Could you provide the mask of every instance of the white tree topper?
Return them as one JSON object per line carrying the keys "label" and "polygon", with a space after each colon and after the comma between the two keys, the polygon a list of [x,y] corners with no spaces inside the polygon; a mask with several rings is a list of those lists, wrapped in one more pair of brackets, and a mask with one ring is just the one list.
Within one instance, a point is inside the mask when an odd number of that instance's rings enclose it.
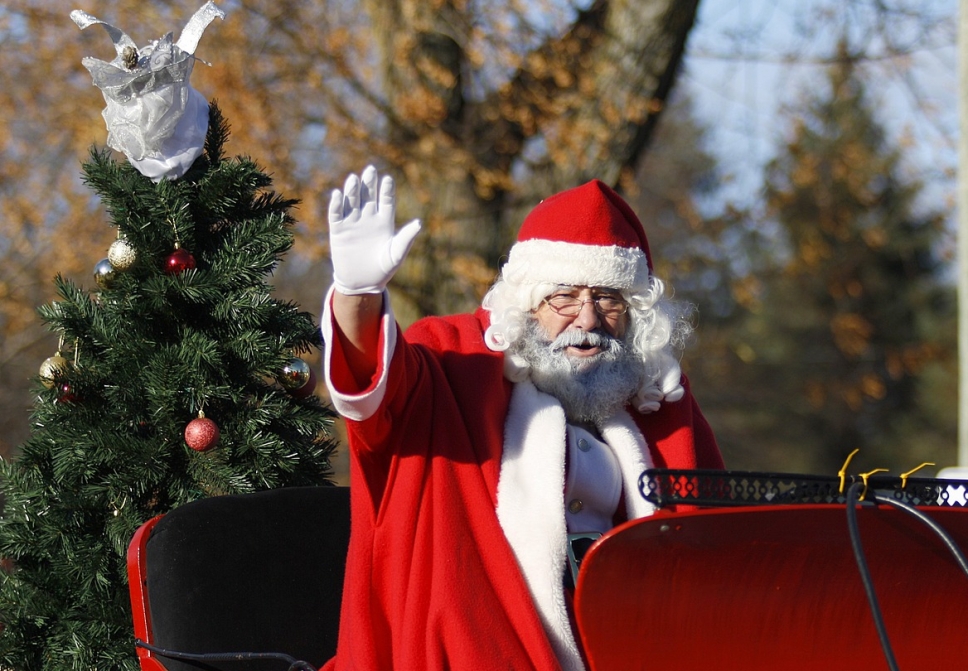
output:
{"label": "white tree topper", "polygon": [[208,126],[208,103],[201,94],[190,86],[190,78],[196,58],[193,54],[204,31],[211,21],[226,15],[210,0],[192,16],[177,42],[173,43],[171,32],[139,49],[133,40],[121,30],[80,10],[71,11],[71,18],[82,30],[93,24],[103,25],[115,45],[116,57],[109,62],[90,57],[83,58],[82,63],[91,73],[95,85],[101,90],[107,104],[102,113],[108,129],[107,146],[122,152],[139,171],[156,182],[166,178],[176,179],[184,174],[202,151]]}

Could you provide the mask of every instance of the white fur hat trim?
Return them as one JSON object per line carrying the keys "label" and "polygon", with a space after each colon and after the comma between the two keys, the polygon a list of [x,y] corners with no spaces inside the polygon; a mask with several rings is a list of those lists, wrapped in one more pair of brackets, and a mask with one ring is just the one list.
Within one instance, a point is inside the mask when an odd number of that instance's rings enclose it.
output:
{"label": "white fur hat trim", "polygon": [[502,270],[503,279],[511,283],[520,285],[548,283],[576,286],[594,286],[625,290],[648,287],[649,278],[648,258],[640,248],[617,246],[588,245],[534,238],[516,243],[511,248],[508,261]]}

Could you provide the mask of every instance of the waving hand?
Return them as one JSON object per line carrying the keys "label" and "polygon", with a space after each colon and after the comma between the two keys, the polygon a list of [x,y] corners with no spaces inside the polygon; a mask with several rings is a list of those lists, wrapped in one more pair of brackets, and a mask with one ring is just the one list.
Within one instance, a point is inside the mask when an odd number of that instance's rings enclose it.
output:
{"label": "waving hand", "polygon": [[345,295],[381,293],[402,263],[410,249],[421,226],[419,220],[414,220],[396,231],[395,224],[395,191],[392,177],[386,176],[379,180],[375,167],[367,166],[359,177],[353,173],[346,179],[343,190],[333,190],[329,208],[330,246],[335,289]]}

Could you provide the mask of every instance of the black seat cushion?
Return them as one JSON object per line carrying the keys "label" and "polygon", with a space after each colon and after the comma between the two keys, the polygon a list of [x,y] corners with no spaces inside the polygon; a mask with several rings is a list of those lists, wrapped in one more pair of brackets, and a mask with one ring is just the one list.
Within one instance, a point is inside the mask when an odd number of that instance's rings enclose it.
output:
{"label": "black seat cushion", "polygon": [[[155,646],[192,653],[233,652],[281,652],[319,667],[335,653],[342,585],[349,534],[349,488],[324,486],[286,488],[245,495],[213,497],[188,504],[167,513],[154,528],[146,547],[147,587]],[[271,671],[288,668],[283,662],[264,661],[201,663],[159,658],[170,671],[197,669]]]}

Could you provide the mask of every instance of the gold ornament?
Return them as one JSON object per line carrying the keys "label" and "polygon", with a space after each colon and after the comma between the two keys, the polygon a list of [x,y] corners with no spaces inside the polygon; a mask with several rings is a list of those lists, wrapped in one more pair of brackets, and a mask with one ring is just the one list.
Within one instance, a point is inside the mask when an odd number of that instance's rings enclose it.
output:
{"label": "gold ornament", "polygon": [[[58,379],[66,374],[70,369],[70,362],[62,356],[62,352],[64,348],[64,334],[60,334],[58,341],[57,349],[53,356],[47,358],[41,365],[39,371],[39,376],[43,385],[48,388],[53,388],[54,385],[58,383]],[[77,363],[77,342],[75,339],[75,367]]]}
{"label": "gold ornament", "polygon": [[107,259],[113,268],[118,271],[123,271],[127,270],[133,266],[137,259],[137,254],[135,248],[124,238],[117,238],[111,245],[108,251]]}
{"label": "gold ornament", "polygon": [[69,361],[62,356],[59,350],[54,355],[44,360],[40,367],[39,372],[42,384],[48,388],[52,388],[57,378],[67,373],[69,369]]}

